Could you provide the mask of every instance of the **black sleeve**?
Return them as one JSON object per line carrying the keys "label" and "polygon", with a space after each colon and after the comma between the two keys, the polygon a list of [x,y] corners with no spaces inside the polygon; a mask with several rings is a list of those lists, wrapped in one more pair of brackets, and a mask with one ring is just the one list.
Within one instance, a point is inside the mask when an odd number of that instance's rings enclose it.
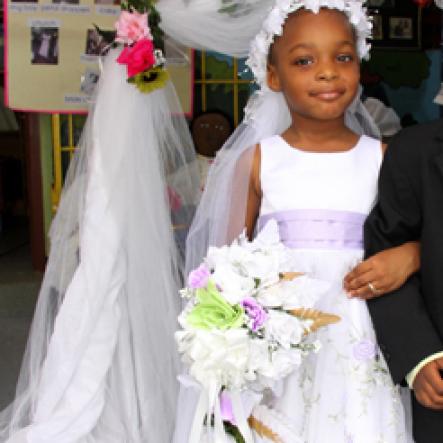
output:
{"label": "black sleeve", "polygon": [[[388,364],[393,378],[396,383],[402,382],[404,378],[416,365],[429,356],[443,350],[443,344],[428,314],[421,292],[419,275],[414,275],[398,290],[367,302],[371,314],[380,347]],[[387,150],[380,174],[379,185],[379,201],[365,222],[365,247],[367,257],[383,250],[410,241],[420,239],[421,221],[420,193],[418,186],[419,180],[414,176],[419,174],[420,166],[415,158],[407,150],[401,150],[401,144],[411,142],[401,137],[395,139]],[[407,175],[403,170],[408,170]]]}

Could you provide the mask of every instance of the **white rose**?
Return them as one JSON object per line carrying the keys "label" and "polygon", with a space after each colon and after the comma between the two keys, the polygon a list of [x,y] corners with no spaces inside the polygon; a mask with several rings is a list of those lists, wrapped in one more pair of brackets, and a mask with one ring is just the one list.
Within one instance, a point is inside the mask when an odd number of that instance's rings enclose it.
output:
{"label": "white rose", "polygon": [[196,331],[191,335],[185,336],[178,336],[179,342],[183,347],[179,346],[180,352],[184,352],[187,361],[190,362],[190,374],[204,386],[208,386],[210,382],[215,380],[221,385],[225,385],[231,387],[240,387],[244,385],[247,372],[247,367],[249,359],[249,338],[247,330],[243,329],[230,329],[232,330],[221,331],[217,330],[211,331],[202,330]]}
{"label": "white rose", "polygon": [[289,282],[282,283],[282,305],[284,309],[293,309],[301,307],[310,308],[328,291],[331,286],[329,282],[311,278],[309,276],[303,275]]}
{"label": "white rose", "polygon": [[249,259],[242,263],[243,268],[247,274],[252,278],[260,280],[260,284],[261,286],[273,284],[279,281],[279,258],[271,254],[267,254],[262,252],[257,252],[250,255]]}
{"label": "white rose", "polygon": [[282,293],[281,285],[273,285],[259,291],[256,297],[257,301],[263,306],[273,308],[281,307],[284,301],[284,297]]}
{"label": "white rose", "polygon": [[290,349],[291,345],[300,343],[304,332],[303,324],[300,320],[293,316],[284,312],[272,310],[267,314],[270,314],[265,324],[265,335],[268,340],[278,342],[284,349]]}
{"label": "white rose", "polygon": [[258,339],[252,339],[250,342],[250,350],[248,367],[251,372],[261,372],[262,367],[267,367],[270,363],[270,357],[269,344],[266,340]]}
{"label": "white rose", "polygon": [[219,264],[211,276],[211,280],[220,288],[220,294],[231,304],[237,304],[254,290],[255,286],[254,279],[247,276],[240,275],[238,271],[232,264],[227,263],[225,264]]}
{"label": "white rose", "polygon": [[274,380],[278,380],[285,377],[291,373],[296,368],[301,364],[302,359],[301,352],[296,349],[280,349],[272,353],[271,362],[267,365],[260,368],[259,374],[264,377],[269,378]]}

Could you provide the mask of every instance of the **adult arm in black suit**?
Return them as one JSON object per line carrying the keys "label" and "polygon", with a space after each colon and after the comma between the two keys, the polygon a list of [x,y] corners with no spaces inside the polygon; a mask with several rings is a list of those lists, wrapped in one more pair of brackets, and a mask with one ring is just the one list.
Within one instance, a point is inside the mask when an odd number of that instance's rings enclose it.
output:
{"label": "adult arm in black suit", "polygon": [[[379,187],[379,201],[367,219],[365,226],[365,242],[366,254],[370,256],[382,250],[402,244],[406,242],[420,239],[422,215],[421,200],[420,160],[417,152],[420,147],[412,146],[406,130],[394,139],[387,150],[380,174]],[[443,342],[432,323],[420,290],[420,279],[418,275],[414,275],[399,289],[389,294],[368,301],[368,305],[373,321],[380,347],[384,354],[395,383],[401,383],[407,374],[426,358],[443,350]]]}

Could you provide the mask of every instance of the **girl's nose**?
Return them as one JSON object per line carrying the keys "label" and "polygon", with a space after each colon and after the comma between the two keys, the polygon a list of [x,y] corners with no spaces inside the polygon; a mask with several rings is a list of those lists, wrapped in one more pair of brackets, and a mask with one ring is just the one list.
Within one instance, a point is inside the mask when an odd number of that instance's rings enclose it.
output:
{"label": "girl's nose", "polygon": [[335,79],[338,77],[338,73],[333,64],[331,63],[325,63],[318,67],[319,68],[317,72],[317,79],[321,81],[330,81]]}

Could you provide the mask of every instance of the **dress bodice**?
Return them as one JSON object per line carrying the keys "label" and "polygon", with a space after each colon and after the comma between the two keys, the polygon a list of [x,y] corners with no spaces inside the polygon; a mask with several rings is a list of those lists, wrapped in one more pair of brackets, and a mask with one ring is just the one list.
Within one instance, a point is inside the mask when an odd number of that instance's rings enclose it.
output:
{"label": "dress bodice", "polygon": [[279,224],[282,240],[291,248],[324,249],[362,249],[363,221],[375,203],[378,175],[382,157],[381,142],[363,135],[354,147],[345,152],[321,153],[302,151],[287,144],[281,136],[274,136],[261,141],[261,159],[260,180],[262,191],[262,200],[258,228],[262,227],[270,218],[275,218]]}

